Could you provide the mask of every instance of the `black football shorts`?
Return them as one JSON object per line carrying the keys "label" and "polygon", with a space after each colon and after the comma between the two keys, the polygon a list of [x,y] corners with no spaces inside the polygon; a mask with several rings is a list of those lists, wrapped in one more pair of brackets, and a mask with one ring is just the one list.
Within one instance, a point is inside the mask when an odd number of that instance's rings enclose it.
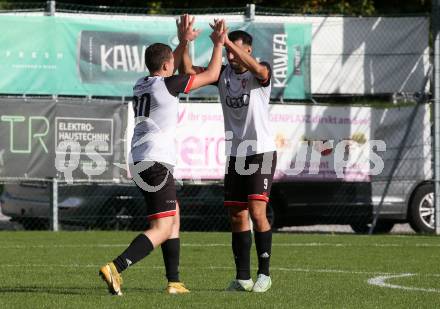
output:
{"label": "black football shorts", "polygon": [[[164,217],[172,216],[176,215],[176,205],[177,201],[176,194],[176,188],[174,178],[172,173],[172,169],[159,162],[148,162],[147,164],[148,168],[139,173],[142,182],[135,179],[135,183],[142,192],[147,206],[147,219],[152,220]],[[147,163],[145,162],[135,162],[136,166],[139,163]]]}
{"label": "black football shorts", "polygon": [[274,151],[243,157],[228,157],[224,184],[225,186],[225,195],[224,206],[234,206],[247,207],[248,201],[251,200],[259,200],[267,202],[269,201],[270,192],[277,161],[277,153]]}

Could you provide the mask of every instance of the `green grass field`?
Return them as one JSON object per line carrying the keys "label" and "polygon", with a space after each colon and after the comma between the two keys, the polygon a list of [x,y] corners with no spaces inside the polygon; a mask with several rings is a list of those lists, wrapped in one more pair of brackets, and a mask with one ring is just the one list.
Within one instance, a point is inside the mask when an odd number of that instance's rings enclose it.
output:
{"label": "green grass field", "polygon": [[[386,236],[275,234],[272,255],[272,268],[273,288],[265,294],[224,292],[225,288],[234,275],[229,233],[182,233],[181,277],[192,292],[188,295],[166,295],[163,291],[166,284],[160,249],[156,251],[141,262],[124,272],[123,297],[110,296],[97,274],[99,266],[108,261],[120,253],[137,233],[129,232],[0,232],[0,308],[110,308],[114,306],[128,308],[440,308],[440,238],[425,236]],[[252,251],[253,273],[255,269],[256,258],[253,245]]]}

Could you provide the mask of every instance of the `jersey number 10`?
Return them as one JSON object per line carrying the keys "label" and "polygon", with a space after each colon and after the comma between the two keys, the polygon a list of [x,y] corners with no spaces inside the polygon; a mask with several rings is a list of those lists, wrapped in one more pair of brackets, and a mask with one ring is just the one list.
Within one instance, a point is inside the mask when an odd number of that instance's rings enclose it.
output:
{"label": "jersey number 10", "polygon": [[150,101],[151,103],[150,97],[151,99],[150,93],[145,93],[140,96],[134,96],[133,99],[133,105],[135,117],[139,117],[143,116],[145,117],[149,117],[150,111]]}

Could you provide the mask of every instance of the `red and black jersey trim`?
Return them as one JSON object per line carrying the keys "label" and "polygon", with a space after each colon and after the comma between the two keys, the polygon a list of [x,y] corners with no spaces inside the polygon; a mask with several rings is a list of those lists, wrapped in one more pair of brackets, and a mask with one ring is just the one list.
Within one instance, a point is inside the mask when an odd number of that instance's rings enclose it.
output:
{"label": "red and black jersey trim", "polygon": [[269,201],[269,199],[266,195],[260,194],[250,194],[252,195],[248,195],[248,200],[259,200],[267,202]]}
{"label": "red and black jersey trim", "polygon": [[181,93],[188,93],[191,88],[194,79],[194,75],[183,74],[181,75],[175,75],[168,77],[167,76],[164,80],[165,84],[169,93],[174,96],[178,96],[180,92]]}
{"label": "red and black jersey trim", "polygon": [[171,216],[175,216],[177,212],[175,211],[177,210],[169,210],[171,211],[166,211],[153,214],[152,214],[148,216],[147,217],[148,220],[152,220],[162,218]]}
{"label": "red and black jersey trim", "polygon": [[192,89],[192,85],[195,79],[195,75],[190,75],[189,79],[187,83],[183,92],[186,94],[188,94],[191,89]]}

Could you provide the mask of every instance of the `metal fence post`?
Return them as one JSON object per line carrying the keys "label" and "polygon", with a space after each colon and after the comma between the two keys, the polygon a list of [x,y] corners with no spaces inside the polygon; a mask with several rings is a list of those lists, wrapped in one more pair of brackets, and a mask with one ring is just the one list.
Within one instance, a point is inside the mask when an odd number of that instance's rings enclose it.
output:
{"label": "metal fence post", "polygon": [[53,0],[46,2],[46,6],[45,15],[48,16],[53,16],[55,14],[56,8],[56,1],[51,1]]}
{"label": "metal fence post", "polygon": [[246,11],[245,15],[247,20],[253,21],[255,18],[255,4],[247,4],[246,7]]}
{"label": "metal fence post", "polygon": [[440,0],[434,0],[432,10],[432,20],[434,44],[434,192],[435,214],[435,233],[440,236],[440,182],[439,184],[440,178],[440,20],[439,22],[440,14]]}
{"label": "metal fence post", "polygon": [[52,231],[57,231],[59,230],[58,221],[58,181],[56,177],[51,179],[52,180],[50,194],[51,192],[51,204],[50,202],[51,210],[51,219],[50,226]]}

